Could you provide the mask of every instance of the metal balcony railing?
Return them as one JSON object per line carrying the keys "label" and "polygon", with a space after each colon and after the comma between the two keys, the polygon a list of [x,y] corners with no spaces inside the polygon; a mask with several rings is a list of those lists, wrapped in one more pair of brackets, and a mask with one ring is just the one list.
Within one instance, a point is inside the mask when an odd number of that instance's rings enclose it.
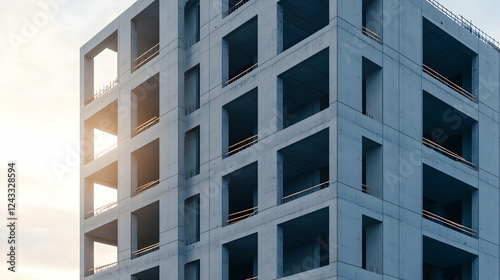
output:
{"label": "metal balcony railing", "polygon": [[160,244],[161,243],[157,243],[152,245],[151,245],[133,252],[132,253],[132,258],[136,258],[150,253],[155,251],[159,250]]}
{"label": "metal balcony railing", "polygon": [[137,135],[141,133],[158,123],[160,119],[158,116],[156,116],[154,117],[142,124],[138,126],[135,130],[135,135]]}
{"label": "metal balcony railing", "polygon": [[114,263],[109,264],[97,267],[90,269],[89,269],[85,272],[85,276],[89,276],[102,272],[118,265],[118,262],[114,262]]}
{"label": "metal balcony railing", "polygon": [[461,156],[449,150],[430,140],[429,139],[423,138],[423,145],[436,151],[470,168],[476,171],[476,167],[472,162],[468,161]]}
{"label": "metal balcony railing", "polygon": [[455,230],[473,237],[476,237],[477,233],[478,232],[470,228],[460,224],[444,218],[429,211],[423,210],[423,214],[422,212],[423,217],[427,219],[447,227],[451,229]]}
{"label": "metal balcony railing", "polygon": [[160,50],[160,45],[158,42],[158,44],[154,46],[150,49],[134,60],[133,65],[134,65],[133,69],[134,71],[138,69],[151,60],[159,54]]}
{"label": "metal balcony railing", "polygon": [[252,71],[256,68],[258,67],[258,63],[255,64],[242,72],[229,80],[224,84],[228,85],[239,79]]}
{"label": "metal balcony railing", "polygon": [[90,157],[87,161],[87,163],[97,159],[103,156],[113,150],[117,148],[117,144],[113,144],[113,145],[102,151]]}
{"label": "metal balcony railing", "polygon": [[100,214],[109,210],[117,206],[118,202],[116,201],[111,203],[110,203],[101,207],[95,209],[86,213],[85,216],[85,218],[89,218]]}
{"label": "metal balcony railing", "polygon": [[423,71],[442,83],[466,97],[474,102],[477,102],[477,97],[467,91],[454,83],[428,66],[424,64],[423,65]]}
{"label": "metal balcony railing", "polygon": [[258,276],[255,276],[255,277],[244,279],[247,280],[254,280],[258,279]]}
{"label": "metal balcony railing", "polygon": [[149,189],[159,184],[160,180],[159,179],[147,183],[137,188],[136,195]]}
{"label": "metal balcony railing", "polygon": [[236,153],[248,147],[253,145],[258,142],[258,134],[253,136],[252,136],[241,141],[228,147],[228,152],[225,154],[228,156]]}
{"label": "metal balcony railing", "polygon": [[362,184],[362,192],[365,193],[369,194],[372,192],[368,189],[372,188],[365,184]]}
{"label": "metal balcony railing", "polygon": [[364,26],[362,26],[362,33],[374,40],[380,43],[382,43],[382,39],[381,36],[372,31]]}
{"label": "metal balcony railing", "polygon": [[106,93],[108,92],[117,85],[118,85],[119,81],[117,77],[116,79],[110,82],[109,85],[105,85],[97,91],[96,91],[92,97],[85,101],[85,105],[87,105],[102,96]]}
{"label": "metal balcony railing", "polygon": [[258,206],[251,208],[237,212],[230,214],[229,215],[229,220],[227,220],[228,225],[229,224],[233,224],[243,220],[252,216],[256,215],[258,211]]}
{"label": "metal balcony railing", "polygon": [[229,9],[229,13],[227,14],[230,14],[235,11],[246,3],[250,1],[251,0],[242,0],[240,1],[231,7]]}
{"label": "metal balcony railing", "polygon": [[426,0],[447,16],[461,26],[476,36],[482,41],[489,45],[499,52],[500,52],[500,42],[484,32],[476,26],[469,20],[465,19],[463,16],[455,14],[441,4],[436,0]]}
{"label": "metal balcony railing", "polygon": [[289,195],[282,198],[282,203],[286,203],[294,200],[301,197],[308,195],[317,191],[325,188],[328,187],[329,181],[326,181],[322,183],[306,189]]}

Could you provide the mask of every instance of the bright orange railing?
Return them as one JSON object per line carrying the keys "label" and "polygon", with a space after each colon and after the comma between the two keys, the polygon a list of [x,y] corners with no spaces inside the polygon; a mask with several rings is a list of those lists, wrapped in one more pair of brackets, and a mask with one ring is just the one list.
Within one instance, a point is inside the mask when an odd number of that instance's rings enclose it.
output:
{"label": "bright orange railing", "polygon": [[227,155],[231,155],[236,153],[258,142],[258,134],[253,136],[252,136],[243,140],[228,147],[228,152],[225,154]]}
{"label": "bright orange railing", "polygon": [[240,1],[231,7],[229,9],[229,14],[230,14],[235,11],[246,3],[250,1],[251,0],[242,0]]}
{"label": "bright orange railing", "polygon": [[159,122],[160,118],[156,116],[142,124],[135,129],[135,135],[137,135],[143,132],[149,128],[153,126]]}
{"label": "bright orange railing", "polygon": [[228,85],[232,83],[242,77],[254,70],[254,69],[258,67],[258,63],[255,64],[242,72],[229,80],[224,84]]}
{"label": "bright orange railing", "polygon": [[159,250],[160,244],[158,243],[151,245],[133,252],[132,253],[133,257],[136,258],[145,255],[154,251],[155,251]]}
{"label": "bright orange railing", "polygon": [[367,185],[366,184],[362,184],[362,192],[365,193],[369,194],[371,193],[369,189],[371,188]]}
{"label": "bright orange railing", "polygon": [[381,36],[372,31],[364,26],[362,26],[362,33],[374,40],[380,43],[382,42],[382,40]]}
{"label": "bright orange railing", "polygon": [[327,187],[329,183],[329,181],[326,181],[322,183],[306,189],[289,195],[282,198],[282,202],[284,203],[289,202],[296,199],[304,196],[310,194],[319,190]]}
{"label": "bright orange railing", "polygon": [[423,210],[423,214],[422,212],[423,217],[429,220],[431,220],[438,223],[450,228],[466,234],[475,237],[477,233],[478,232],[470,228],[460,224],[444,218],[429,211]]}
{"label": "bright orange railing", "polygon": [[477,97],[467,91],[454,83],[428,66],[424,64],[423,65],[423,71],[447,86],[456,91],[462,95],[475,102],[477,102]]}
{"label": "bright orange railing", "polygon": [[259,206],[255,207],[244,210],[230,214],[229,215],[229,220],[227,220],[227,223],[230,224],[236,223],[252,216],[256,215],[258,211],[258,207]]}
{"label": "bright orange railing", "polygon": [[154,46],[150,49],[134,60],[134,65],[133,69],[134,71],[138,69],[151,60],[159,54],[160,50],[160,45],[158,42],[158,44]]}
{"label": "bright orange railing", "polygon": [[475,170],[476,166],[472,163],[468,161],[461,156],[449,150],[430,140],[425,138],[423,138],[423,145],[428,147],[456,161],[461,163],[470,168]]}

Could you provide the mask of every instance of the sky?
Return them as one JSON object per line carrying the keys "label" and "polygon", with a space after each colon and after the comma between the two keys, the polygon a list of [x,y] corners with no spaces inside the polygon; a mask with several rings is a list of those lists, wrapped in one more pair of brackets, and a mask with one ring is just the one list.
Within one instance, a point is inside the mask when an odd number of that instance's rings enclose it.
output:
{"label": "sky", "polygon": [[[0,279],[11,280],[35,280],[46,279],[59,280],[78,279],[79,271],[79,87],[79,50],[82,45],[132,4],[135,0],[0,0],[0,180],[2,184],[0,188]],[[5,183],[7,163],[11,160],[17,161],[18,183],[17,203],[18,213],[18,265],[16,274],[8,272],[4,258],[7,250],[6,206],[7,208]],[[500,40],[500,19],[496,14],[500,9],[499,0],[441,0],[440,2],[454,12],[462,15],[491,36]],[[106,78],[103,83],[110,80]]]}

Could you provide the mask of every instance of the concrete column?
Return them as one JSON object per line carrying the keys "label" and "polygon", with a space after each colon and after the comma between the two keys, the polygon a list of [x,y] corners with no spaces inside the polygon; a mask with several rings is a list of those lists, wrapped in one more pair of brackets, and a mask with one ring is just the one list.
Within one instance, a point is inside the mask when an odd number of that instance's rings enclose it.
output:
{"label": "concrete column", "polygon": [[84,215],[90,211],[94,210],[94,183],[89,180],[85,179],[84,180],[84,199],[83,197],[84,205]]}
{"label": "concrete column", "polygon": [[270,59],[275,56],[280,48],[277,40],[282,41],[282,39],[278,39],[283,34],[278,32],[277,24],[279,25],[278,21],[282,21],[282,17],[278,19],[278,13],[275,7],[281,6],[274,1],[264,1],[259,3],[258,26],[258,62],[262,63]]}
{"label": "concrete column", "polygon": [[86,56],[85,54],[83,57],[83,77],[84,81],[83,82],[84,98],[83,102],[85,102],[94,95],[94,59]]}

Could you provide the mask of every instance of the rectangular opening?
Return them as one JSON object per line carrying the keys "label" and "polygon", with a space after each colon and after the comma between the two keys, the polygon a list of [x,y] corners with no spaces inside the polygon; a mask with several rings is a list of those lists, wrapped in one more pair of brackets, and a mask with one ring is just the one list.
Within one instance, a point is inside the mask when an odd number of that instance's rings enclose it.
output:
{"label": "rectangular opening", "polygon": [[132,153],[132,195],[136,195],[141,193],[158,185],[159,183],[159,139],[157,139],[138,149]]}
{"label": "rectangular opening", "polygon": [[477,256],[452,246],[425,236],[423,238],[423,280],[430,280],[453,279],[462,279],[466,280],[473,279],[478,279],[477,269],[474,269],[473,260],[477,258]]}
{"label": "rectangular opening", "polygon": [[159,280],[160,278],[160,270],[158,266],[140,272],[132,275],[131,278],[131,280]]}
{"label": "rectangular opening", "polygon": [[424,91],[423,98],[423,144],[447,157],[464,165],[472,169],[476,169],[478,158],[478,151],[477,122],[471,118],[428,93]]}
{"label": "rectangular opening", "polygon": [[257,19],[257,15],[239,27],[223,38],[223,86],[229,85],[254,70],[258,65],[258,42]]}
{"label": "rectangular opening", "polygon": [[189,70],[185,74],[185,93],[184,97],[185,107],[185,114],[188,115],[200,108],[200,68],[199,64]]}
{"label": "rectangular opening", "polygon": [[362,137],[362,192],[369,194],[381,199],[383,196],[383,154],[382,145],[379,144],[367,138]]}
{"label": "rectangular opening", "polygon": [[328,208],[322,209],[278,225],[280,234],[282,238],[278,237],[282,242],[282,252],[278,259],[281,263],[282,271],[278,271],[280,277],[285,277],[328,265],[329,261],[329,212]]}
{"label": "rectangular opening", "polygon": [[258,164],[255,162],[231,173],[223,177],[223,224],[226,225],[236,223],[253,216],[258,213]]}
{"label": "rectangular opening", "polygon": [[198,260],[187,263],[185,266],[185,280],[200,280],[200,261]]}
{"label": "rectangular opening", "polygon": [[111,164],[101,169],[85,179],[84,207],[85,219],[98,215],[111,209],[117,207],[118,179],[118,162],[116,161]]}
{"label": "rectangular opening", "polygon": [[132,91],[131,113],[132,119],[132,137],[137,135],[145,131],[158,123],[160,119],[159,116],[159,74],[155,75],[134,89]]}
{"label": "rectangular opening", "polygon": [[362,268],[372,272],[382,274],[383,270],[383,231],[382,222],[367,216],[362,215]]}
{"label": "rectangular opening", "polygon": [[383,14],[383,0],[363,0],[362,5],[362,30],[363,34],[380,43],[382,42],[383,20],[382,16]]}
{"label": "rectangular opening", "polygon": [[184,13],[184,27],[185,41],[188,48],[200,41],[200,0],[189,0],[185,2]]}
{"label": "rectangular opening", "polygon": [[223,8],[225,9],[224,15],[228,15],[234,12],[245,4],[251,0],[223,0],[223,1],[225,4]]}
{"label": "rectangular opening", "polygon": [[477,199],[473,199],[477,191],[475,188],[456,179],[455,178],[424,164],[423,173],[423,217],[427,219],[464,234],[478,238],[478,210]]}
{"label": "rectangular opening", "polygon": [[184,169],[186,173],[186,180],[197,175],[200,173],[200,131],[199,126],[192,129],[185,134],[184,143],[184,150],[185,148],[184,157]]}
{"label": "rectangular opening", "polygon": [[258,275],[258,242],[257,233],[256,233],[249,236],[241,238],[223,245],[223,280],[244,279],[257,279]]}
{"label": "rectangular opening", "polygon": [[222,137],[223,151],[223,157],[231,156],[257,143],[258,141],[258,99],[258,92],[256,88],[239,97],[227,104],[223,106],[222,110],[223,118],[223,133]]}
{"label": "rectangular opening", "polygon": [[118,32],[116,31],[102,42],[99,44],[91,51],[85,55],[84,69],[85,73],[84,84],[84,94],[85,106],[102,96],[118,85]]}
{"label": "rectangular opening", "polygon": [[283,149],[278,152],[279,161],[281,161],[282,169],[282,193],[281,203],[286,203],[315,192],[325,188],[329,186],[329,129],[324,130],[306,138]]}
{"label": "rectangular opening", "polygon": [[[282,124],[283,128],[288,127],[305,119],[329,107],[329,50],[326,49],[311,57],[278,76],[280,85],[278,88],[278,94],[282,99],[283,108],[282,109]],[[282,89],[282,94],[279,93]]]}
{"label": "rectangular opening", "polygon": [[118,221],[115,220],[97,228],[85,234],[84,241],[84,264],[85,270],[84,275],[87,276],[98,274],[117,266],[118,227]]}
{"label": "rectangular opening", "polygon": [[367,116],[380,122],[382,122],[382,111],[383,106],[382,101],[383,90],[382,81],[382,68],[369,60],[363,57],[362,62],[362,113]]}
{"label": "rectangular opening", "polygon": [[286,50],[315,33],[329,24],[329,0],[303,0],[299,1],[293,0],[281,0],[278,4],[278,19],[282,21],[282,51]]}
{"label": "rectangular opening", "polygon": [[160,51],[159,40],[159,1],[157,0],[132,19],[132,32],[131,36],[132,40],[132,44],[131,48],[132,52],[131,56],[132,64],[132,71],[137,70],[158,55]]}
{"label": "rectangular opening", "polygon": [[186,246],[197,242],[200,240],[200,195],[195,195],[185,200],[184,205],[184,226],[185,230]]}
{"label": "rectangular opening", "polygon": [[426,19],[424,17],[423,22],[423,71],[455,91],[473,101],[477,103],[478,78],[478,71],[474,71],[477,67],[477,54],[453,37]]}
{"label": "rectangular opening", "polygon": [[131,258],[134,259],[159,250],[160,245],[159,242],[159,203],[158,201],[135,211],[131,213],[132,228],[131,226],[132,234],[131,233],[132,239],[131,249],[132,253]]}
{"label": "rectangular opening", "polygon": [[84,153],[85,163],[88,163],[101,157],[117,148],[118,126],[117,101],[115,101],[99,111],[85,121],[84,126]]}

